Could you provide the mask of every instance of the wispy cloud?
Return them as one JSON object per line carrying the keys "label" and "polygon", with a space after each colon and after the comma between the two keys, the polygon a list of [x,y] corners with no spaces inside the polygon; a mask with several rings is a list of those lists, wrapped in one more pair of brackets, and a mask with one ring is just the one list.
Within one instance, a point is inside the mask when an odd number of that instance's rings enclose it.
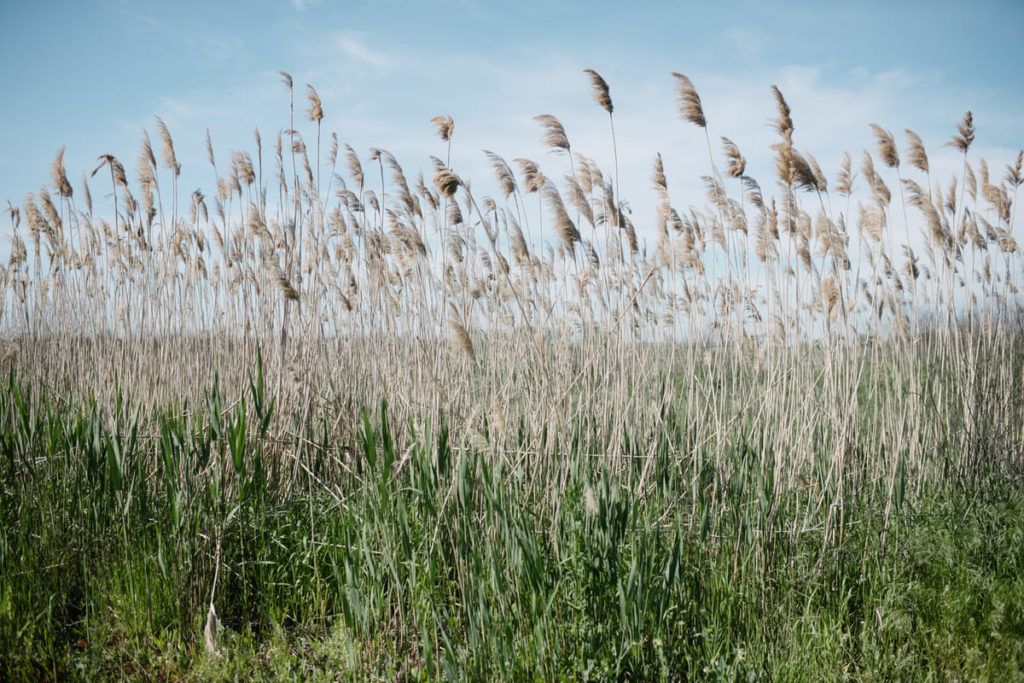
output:
{"label": "wispy cloud", "polygon": [[388,71],[392,69],[394,65],[393,60],[386,54],[376,50],[369,45],[364,34],[354,31],[344,31],[334,34],[334,44],[342,55],[360,64],[377,70]]}
{"label": "wispy cloud", "polygon": [[320,0],[290,0],[293,7],[297,10],[301,12],[320,3]]}

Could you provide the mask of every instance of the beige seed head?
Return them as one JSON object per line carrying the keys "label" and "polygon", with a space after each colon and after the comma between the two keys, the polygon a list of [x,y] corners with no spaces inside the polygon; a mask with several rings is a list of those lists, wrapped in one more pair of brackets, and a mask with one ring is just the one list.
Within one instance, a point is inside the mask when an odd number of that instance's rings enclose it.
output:
{"label": "beige seed head", "polygon": [[900,164],[899,156],[892,133],[871,122],[870,126],[874,133],[879,154],[883,162],[890,168],[897,168]]}
{"label": "beige seed head", "polygon": [[322,121],[323,115],[322,103],[316,90],[311,84],[306,85],[307,90],[306,94],[309,104],[309,108],[307,112],[307,116],[308,120],[318,123]]}
{"label": "beige seed head", "polygon": [[585,69],[584,71],[589,77],[591,81],[594,98],[596,102],[610,114],[614,111],[608,84],[597,72],[592,69]]}
{"label": "beige seed head", "polygon": [[548,114],[535,116],[534,120],[539,122],[544,130],[544,143],[548,146],[557,151],[559,150],[568,152],[570,149],[570,144],[563,126],[557,118]]}
{"label": "beige seed head", "polygon": [[676,84],[677,103],[680,115],[683,119],[702,128],[706,128],[706,121],[702,107],[701,100],[691,80],[685,75],[674,71],[671,75],[675,78]]}
{"label": "beige seed head", "polygon": [[431,121],[437,128],[436,133],[442,141],[450,141],[453,134],[454,124],[452,117],[448,116],[436,116],[431,119]]}

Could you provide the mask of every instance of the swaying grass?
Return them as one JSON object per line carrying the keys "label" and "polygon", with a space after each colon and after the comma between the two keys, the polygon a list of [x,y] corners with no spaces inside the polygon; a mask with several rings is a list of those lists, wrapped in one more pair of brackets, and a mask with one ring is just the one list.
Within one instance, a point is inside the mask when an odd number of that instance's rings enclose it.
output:
{"label": "swaying grass", "polygon": [[[58,153],[51,185],[10,210],[13,249],[2,279],[5,388],[0,393],[0,677],[103,677],[499,679],[823,679],[986,678],[1024,675],[1024,401],[1024,351],[1014,211],[1024,152],[998,181],[985,161],[968,157],[976,130],[968,112],[951,144],[964,166],[949,186],[932,178],[923,142],[908,130],[907,169],[891,133],[875,125],[879,166],[867,152],[857,173],[848,155],[831,189],[815,158],[794,146],[793,113],[776,87],[775,197],[750,176],[738,145],[724,137],[725,171],[717,165],[703,103],[689,77],[674,73],[682,122],[702,128],[709,161],[706,208],[675,209],[660,154],[653,160],[658,222],[638,234],[611,175],[577,150],[557,117],[536,117],[561,171],[487,152],[499,198],[477,198],[449,163],[456,122],[434,117],[447,161],[432,158],[433,182],[409,182],[394,156],[373,148],[367,164],[332,135],[321,162],[323,105],[312,86],[306,92],[317,146],[309,151],[293,119],[272,145],[273,175],[264,170],[263,141],[219,166],[207,139],[217,192],[179,202],[174,140],[159,119],[160,164],[146,135],[134,191],[118,158],[102,154],[93,176],[110,175],[110,205],[94,209],[87,181],[76,198]],[[596,102],[615,125],[610,86],[588,70]]]}
{"label": "swaying grass", "polygon": [[[728,475],[715,470],[710,452],[682,463],[662,444],[648,464],[651,489],[638,498],[601,461],[553,453],[528,470],[508,471],[488,452],[454,449],[444,426],[415,436],[404,453],[394,443],[385,407],[366,421],[352,454],[310,443],[293,453],[299,484],[290,496],[265,469],[270,458],[263,441],[245,436],[246,423],[265,424],[258,386],[222,417],[216,386],[200,410],[183,406],[157,411],[158,438],[139,439],[137,416],[126,406],[111,416],[92,406],[57,406],[12,380],[0,396],[4,428],[0,626],[5,676],[259,676],[548,679],[743,677],[791,678],[996,677],[1024,673],[1024,492],[988,476],[968,498],[959,486],[932,486],[917,495],[900,493],[887,518],[885,484],[855,487],[857,462],[843,478],[853,491],[838,525],[810,485],[777,494],[748,442],[721,455],[733,464]],[[217,656],[205,654],[201,632],[211,592],[218,609]],[[535,482],[561,478],[561,492],[549,496]],[[674,441],[687,439],[681,424],[673,424]]]}

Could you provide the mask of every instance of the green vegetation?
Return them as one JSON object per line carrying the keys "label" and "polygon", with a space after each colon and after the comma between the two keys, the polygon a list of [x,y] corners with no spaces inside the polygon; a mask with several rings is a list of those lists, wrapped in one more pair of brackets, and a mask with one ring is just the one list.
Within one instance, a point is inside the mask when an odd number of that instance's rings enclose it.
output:
{"label": "green vegetation", "polygon": [[[179,406],[140,416],[127,396],[109,413],[94,405],[63,404],[12,379],[0,395],[3,434],[0,476],[0,647],[4,677],[235,677],[589,679],[771,678],[1001,678],[1024,675],[1024,490],[986,470],[968,495],[952,479],[909,493],[902,478],[887,522],[885,481],[857,487],[837,515],[815,484],[779,491],[748,442],[716,456],[730,467],[715,468],[711,454],[697,448],[691,461],[673,457],[665,443],[625,472],[614,472],[604,460],[573,451],[547,454],[528,467],[510,471],[491,452],[454,447],[444,426],[414,435],[403,452],[393,440],[386,404],[366,418],[353,450],[330,444],[313,431],[280,462],[265,434],[274,417],[258,371],[248,394],[228,408],[214,383],[203,406]],[[205,650],[202,631],[212,593],[218,620],[215,655]],[[627,482],[643,471],[651,483],[640,497]],[[669,427],[680,447],[686,431],[677,421]],[[861,468],[851,461],[848,487]]]}
{"label": "green vegetation", "polygon": [[[292,116],[266,156],[257,130],[255,154],[236,151],[219,168],[208,143],[217,191],[178,198],[179,166],[169,132],[160,120],[161,162],[145,136],[134,187],[113,154],[98,159],[108,205],[94,207],[87,180],[76,198],[58,153],[51,185],[9,210],[13,232],[10,258],[0,277],[0,370],[9,380],[0,392],[0,678],[599,680],[983,679],[1024,677],[1024,328],[1014,214],[1024,152],[1000,179],[968,154],[976,131],[968,112],[951,144],[964,171],[947,186],[933,182],[922,140],[909,131],[904,167],[890,132],[874,126],[880,168],[866,152],[858,173],[847,155],[831,188],[813,156],[796,150],[791,110],[776,87],[776,197],[748,175],[737,145],[723,138],[726,168],[717,166],[700,98],[688,77],[674,73],[682,120],[704,129],[710,163],[706,209],[674,209],[660,155],[653,162],[658,221],[636,232],[616,177],[574,148],[555,116],[537,117],[565,181],[546,176],[535,162],[487,153],[500,192],[478,199],[449,165],[455,122],[435,117],[447,162],[432,157],[433,183],[409,182],[392,154],[372,148],[368,166],[333,134],[321,163],[322,104],[309,86],[310,149]],[[597,104],[613,116],[609,85],[589,71]]]}

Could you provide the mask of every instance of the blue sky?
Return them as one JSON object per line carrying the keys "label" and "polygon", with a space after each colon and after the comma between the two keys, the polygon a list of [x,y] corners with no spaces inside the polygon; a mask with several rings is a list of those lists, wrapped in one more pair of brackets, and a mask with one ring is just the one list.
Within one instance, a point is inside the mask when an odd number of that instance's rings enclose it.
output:
{"label": "blue sky", "polygon": [[288,125],[288,100],[277,71],[290,71],[296,83],[297,126],[310,144],[313,127],[302,119],[304,83],[313,83],[323,100],[325,128],[366,156],[371,146],[393,152],[410,178],[430,168],[428,154],[443,155],[429,118],[441,114],[455,117],[453,167],[486,194],[491,179],[481,149],[537,159],[550,176],[560,177],[565,162],[545,151],[534,115],[549,113],[561,118],[574,148],[611,169],[607,116],[593,101],[583,68],[597,69],[612,87],[625,199],[631,201],[641,233],[647,235],[655,203],[648,176],[656,153],[663,155],[674,204],[701,203],[699,175],[708,173],[703,134],[677,118],[671,71],[690,75],[702,97],[713,142],[722,134],[736,141],[764,186],[770,186],[771,84],[778,84],[792,106],[797,148],[813,153],[831,178],[845,149],[858,160],[862,149],[874,149],[869,122],[893,130],[903,148],[905,126],[921,134],[941,180],[958,170],[956,154],[942,148],[966,110],[973,109],[978,133],[972,152],[1001,170],[1024,144],[1024,79],[1018,60],[1024,3],[1016,2],[866,2],[844,3],[687,2],[609,3],[556,0],[496,3],[473,0],[400,1],[256,0],[244,3],[135,0],[82,0],[75,2],[6,2],[0,13],[5,28],[0,60],[5,93],[0,106],[0,200],[17,204],[49,180],[49,166],[58,148],[66,146],[65,164],[76,189],[100,153],[115,153],[132,175],[144,127],[155,138],[154,116],[160,115],[171,130],[182,167],[182,197],[198,186],[212,194],[212,171],[205,160],[204,137],[208,127],[220,162],[234,149],[253,150],[252,128],[258,126],[266,144]]}

